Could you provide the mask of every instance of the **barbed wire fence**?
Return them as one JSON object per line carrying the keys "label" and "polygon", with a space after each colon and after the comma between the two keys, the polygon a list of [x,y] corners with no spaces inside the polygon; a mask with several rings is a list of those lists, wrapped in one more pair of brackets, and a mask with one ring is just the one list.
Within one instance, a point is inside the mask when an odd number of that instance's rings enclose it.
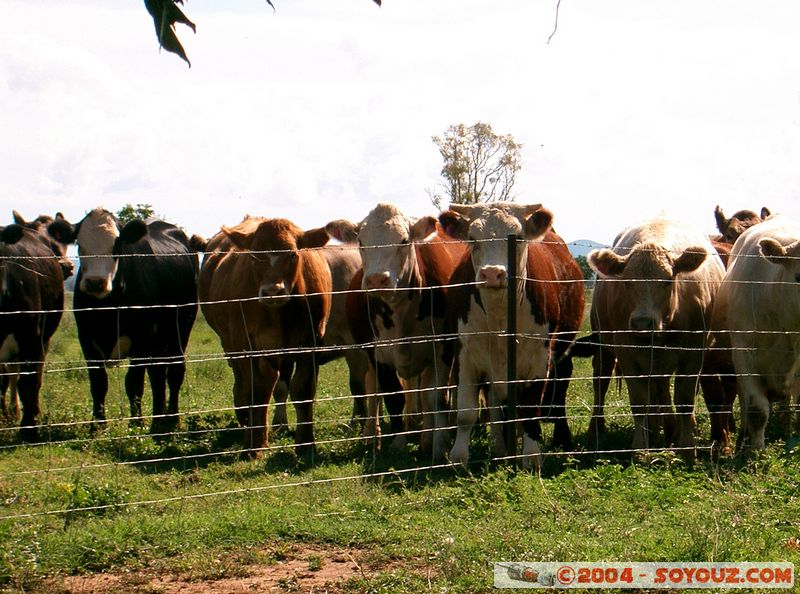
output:
{"label": "barbed wire fence", "polygon": [[[362,433],[361,424],[368,422],[349,412],[354,397],[348,393],[345,379],[337,389],[316,392],[314,422],[315,442],[298,444],[279,438],[256,450],[241,446],[242,428],[237,425],[231,390],[232,378],[225,365],[231,361],[304,355],[330,358],[353,349],[370,350],[396,348],[424,342],[434,346],[467,338],[454,330],[423,336],[372,340],[359,344],[333,345],[321,344],[290,348],[255,348],[227,353],[199,315],[190,345],[183,357],[135,358],[111,362],[117,369],[112,375],[116,403],[110,408],[115,411],[102,423],[92,419],[87,370],[108,361],[84,360],[77,345],[73,307],[65,304],[61,326],[54,338],[50,353],[42,362],[44,379],[40,397],[44,414],[38,426],[42,441],[22,444],[17,437],[16,419],[8,419],[0,428],[0,482],[23,476],[32,480],[53,480],[89,471],[115,471],[120,468],[179,468],[187,471],[211,461],[229,462],[244,457],[261,457],[294,451],[297,446],[314,445],[321,454],[333,447],[346,447],[355,462],[361,460],[363,471],[343,476],[297,480],[290,478],[278,484],[234,487],[229,489],[80,507],[54,507],[32,511],[16,511],[13,505],[0,506],[0,520],[18,520],[40,516],[60,516],[81,511],[96,511],[108,508],[165,505],[183,501],[343,481],[379,480],[383,477],[412,477],[420,473],[452,470],[452,463],[392,451],[390,441],[400,437],[415,445],[425,431],[418,419],[436,411],[417,411],[408,417],[403,431],[372,436]],[[127,410],[123,374],[133,367],[169,364],[184,359],[189,370],[181,393],[178,429],[150,434],[128,426],[137,421],[154,422],[154,415],[132,418]],[[714,444],[700,440],[691,448],[677,448],[668,444],[640,449],[608,445],[609,440],[581,435],[596,407],[591,398],[593,382],[618,376],[595,377],[588,362],[569,378],[553,378],[570,383],[565,411],[578,445],[565,451],[542,448],[543,459],[618,458],[639,454],[692,451],[711,458]],[[487,378],[475,387],[484,391],[501,382],[511,388],[511,406],[501,405],[493,411],[485,402],[473,411],[484,416],[484,424],[501,423],[514,445],[518,439],[513,398],[514,389],[524,387],[529,380],[514,380],[515,372],[509,370],[507,378]],[[604,419],[622,429],[623,440],[631,438],[631,406],[624,394],[624,387],[618,387],[613,398],[605,404]],[[447,426],[438,428],[452,434],[457,428],[455,395],[458,377],[451,373],[448,385],[425,388],[404,385],[407,402],[432,390],[446,388],[450,395]],[[4,459],[10,459],[19,448],[49,452],[45,468],[20,468],[2,464]],[[11,399],[16,379],[25,372],[13,361],[0,365],[0,380],[4,388],[4,406]],[[505,456],[493,456],[484,448],[471,465],[518,463],[522,457],[513,445]],[[105,457],[94,455],[76,465],[50,453],[61,447],[81,452],[115,452]],[[500,335],[509,345],[527,340],[541,341],[541,336],[522,334],[514,329]],[[50,311],[7,308],[0,312],[0,325],[4,318]],[[124,453],[126,447],[152,438],[154,445],[146,453]],[[197,303],[201,306],[223,303],[265,302],[269,297],[252,296],[234,300]],[[674,416],[671,402],[667,408],[648,412],[648,417],[670,419]],[[186,305],[130,305],[106,309],[180,308]],[[644,374],[635,377],[667,380],[698,375]],[[168,446],[176,439],[197,445],[187,451]],[[385,469],[385,460],[396,457],[409,465]],[[800,329],[788,328],[771,334],[798,338]],[[658,345],[659,351],[685,350],[698,347]],[[707,334],[709,327],[676,331],[682,334]],[[798,413],[798,404],[791,399],[782,412]],[[647,349],[653,347],[636,340],[624,346]],[[395,393],[378,391],[361,397],[381,398]],[[498,336],[497,332],[472,332],[471,336]],[[248,408],[273,408],[274,402],[252,405]],[[572,331],[552,336],[572,341]],[[335,292],[339,296],[363,292],[359,289]],[[16,258],[0,256],[0,267]],[[538,416],[538,421],[555,421],[553,416]],[[476,287],[477,282],[447,287]],[[284,252],[262,252],[269,257]],[[156,254],[121,256],[141,258]],[[376,297],[387,289],[374,290]],[[626,329],[626,338],[635,334]],[[704,437],[707,427],[698,430]],[[195,336],[202,331],[202,342]],[[488,421],[493,416],[502,420]]]}

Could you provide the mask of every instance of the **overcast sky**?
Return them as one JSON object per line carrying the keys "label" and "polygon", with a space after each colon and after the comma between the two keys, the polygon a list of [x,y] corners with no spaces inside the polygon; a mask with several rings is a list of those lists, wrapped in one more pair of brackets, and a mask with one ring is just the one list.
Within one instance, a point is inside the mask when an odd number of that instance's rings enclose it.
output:
{"label": "overcast sky", "polygon": [[743,208],[800,214],[800,3],[789,1],[562,0],[558,30],[548,46],[557,0],[385,0],[382,9],[369,0],[274,0],[275,14],[263,0],[188,0],[183,10],[197,25],[196,36],[186,26],[177,29],[193,65],[158,49],[151,20],[140,0],[0,0],[0,224],[10,221],[12,207],[30,217],[60,210],[73,221],[98,204],[114,210],[127,203],[149,203],[165,218],[206,237],[249,214],[286,217],[309,229],[339,217],[359,221],[379,201],[393,202],[412,216],[435,213],[425,190],[438,184],[441,159],[431,137],[455,123],[490,122],[497,133],[511,133],[523,146],[523,167],[516,186],[518,202],[541,202],[555,213],[555,229],[568,241],[587,238],[609,243],[620,229],[662,211],[712,233],[714,206],[719,203],[728,214]]}

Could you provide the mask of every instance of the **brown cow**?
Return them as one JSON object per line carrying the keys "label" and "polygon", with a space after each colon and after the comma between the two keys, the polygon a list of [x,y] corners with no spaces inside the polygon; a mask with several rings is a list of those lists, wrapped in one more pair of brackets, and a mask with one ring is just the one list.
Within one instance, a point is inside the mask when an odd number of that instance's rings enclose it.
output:
{"label": "brown cow", "polygon": [[590,252],[588,261],[600,276],[595,289],[592,316],[593,331],[598,332],[603,346],[612,349],[617,358],[628,388],[634,422],[633,450],[640,451],[649,448],[652,435],[659,425],[658,415],[671,415],[672,406],[669,401],[669,380],[675,374],[675,396],[677,429],[675,443],[686,458],[694,458],[694,398],[707,344],[713,297],[725,273],[720,258],[707,256],[714,252],[708,237],[683,224],[659,218],[628,229],[619,238],[613,247]]}
{"label": "brown cow", "polygon": [[0,229],[0,364],[14,362],[4,368],[4,373],[10,373],[9,381],[13,381],[15,375],[19,373],[15,386],[22,404],[20,438],[27,440],[38,439],[39,395],[42,382],[44,362],[50,340],[62,317],[64,292],[64,278],[62,270],[51,247],[40,232],[14,224]]}
{"label": "brown cow", "polygon": [[741,234],[748,228],[762,222],[772,214],[767,207],[762,207],[760,215],[751,210],[742,210],[738,211],[728,219],[724,214],[720,206],[717,205],[714,212],[715,219],[720,235],[712,238],[712,241],[733,245]]}
{"label": "brown cow", "polygon": [[290,381],[289,390],[297,415],[296,445],[299,456],[309,456],[314,450],[313,407],[319,362],[313,348],[322,346],[330,311],[332,285],[330,269],[324,257],[317,249],[327,244],[328,236],[323,228],[304,231],[288,220],[248,217],[232,228],[225,227],[209,241],[200,274],[199,291],[203,312],[209,324],[219,336],[234,375],[233,397],[238,421],[244,426],[245,446],[253,456],[259,456],[268,443],[267,408],[282,365],[288,360],[294,362],[295,369]]}
{"label": "brown cow", "polygon": [[[442,430],[446,425],[446,387],[449,380],[451,359],[443,341],[430,339],[444,332],[446,288],[450,275],[466,249],[464,245],[435,236],[426,242],[436,231],[436,218],[428,216],[413,221],[391,204],[378,204],[359,225],[343,220],[330,222],[326,228],[333,237],[346,242],[359,241],[364,268],[354,281],[361,288],[370,292],[368,298],[362,294],[352,294],[350,309],[366,314],[351,316],[361,328],[353,332],[366,342],[380,341],[375,350],[379,392],[388,393],[385,398],[392,422],[392,431],[400,434],[395,438],[394,447],[403,447],[405,443],[401,418],[404,401],[398,377],[418,387],[423,397],[423,431],[420,441],[422,452],[431,453],[434,460],[443,460],[445,453],[444,434]],[[377,412],[375,404],[370,412]]]}
{"label": "brown cow", "polygon": [[555,417],[554,443],[566,447],[572,442],[564,411],[567,383],[572,371],[571,358],[561,356],[574,341],[581,322],[584,306],[583,274],[562,239],[551,230],[553,214],[540,206],[498,202],[478,205],[453,205],[438,218],[446,232],[456,238],[469,241],[470,249],[453,274],[448,302],[450,312],[457,320],[460,348],[459,352],[457,434],[450,456],[452,463],[467,464],[471,431],[478,417],[480,387],[489,383],[488,396],[495,455],[505,456],[501,408],[507,398],[507,288],[507,235],[514,234],[523,238],[517,249],[517,362],[517,379],[533,383],[532,389],[526,389],[520,399],[524,433],[523,466],[539,465],[539,443],[541,439],[540,406],[550,407],[549,416]]}

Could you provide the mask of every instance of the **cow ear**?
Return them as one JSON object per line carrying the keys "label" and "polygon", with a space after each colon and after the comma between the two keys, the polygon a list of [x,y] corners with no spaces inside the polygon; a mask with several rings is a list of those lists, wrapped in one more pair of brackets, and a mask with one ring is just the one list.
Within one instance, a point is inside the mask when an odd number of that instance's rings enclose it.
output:
{"label": "cow ear", "polygon": [[764,237],[759,242],[759,246],[761,255],[771,262],[777,265],[785,265],[791,261],[787,257],[787,249],[779,242],[773,238],[769,237]]}
{"label": "cow ear", "polygon": [[707,252],[705,248],[701,246],[693,246],[685,249],[683,253],[673,262],[673,278],[679,274],[693,272],[703,264],[707,256]]}
{"label": "cow ear", "polygon": [[251,248],[253,237],[253,233],[245,233],[223,226],[222,225],[221,230],[231,241],[237,249],[248,250]]}
{"label": "cow ear", "polygon": [[760,214],[760,219],[761,217],[762,221],[767,219],[771,215],[771,211],[766,207],[762,207]]}
{"label": "cow ear", "polygon": [[7,244],[13,244],[18,242],[23,237],[24,227],[18,224],[12,224],[5,227],[0,234],[0,241]]}
{"label": "cow ear", "polygon": [[65,219],[61,213],[57,213],[55,220],[47,227],[48,234],[58,242],[65,245],[73,243],[76,239],[80,224],[73,226],[70,222]]}
{"label": "cow ear", "polygon": [[420,218],[412,224],[410,238],[413,241],[422,241],[436,231],[436,219],[432,216],[425,216]]}
{"label": "cow ear", "polygon": [[720,206],[717,205],[714,212],[715,219],[717,227],[720,233],[724,235],[727,227],[728,221],[725,216]]}
{"label": "cow ear", "polygon": [[553,214],[547,209],[541,208],[535,211],[532,215],[525,220],[524,229],[525,239],[530,240],[538,239],[547,233],[551,228],[553,220]]}
{"label": "cow ear", "polygon": [[469,228],[469,220],[451,208],[451,210],[440,213],[438,220],[445,234],[455,239],[463,240],[467,240]]}
{"label": "cow ear", "polygon": [[123,227],[120,233],[120,239],[122,242],[131,244],[136,242],[146,235],[148,231],[147,225],[142,219],[133,219]]}
{"label": "cow ear", "polygon": [[330,238],[325,227],[321,227],[306,231],[298,238],[297,245],[299,249],[314,248],[320,248],[326,245]]}
{"label": "cow ear", "polygon": [[337,240],[343,243],[355,243],[358,238],[358,226],[348,220],[340,219],[329,222],[324,228],[329,237]]}
{"label": "cow ear", "polygon": [[622,275],[629,257],[617,254],[612,250],[607,248],[596,249],[589,252],[587,259],[590,266],[602,277],[610,277]]}
{"label": "cow ear", "polygon": [[25,220],[18,211],[14,210],[12,210],[12,214],[14,221],[15,224],[20,225],[26,225],[26,221]]}

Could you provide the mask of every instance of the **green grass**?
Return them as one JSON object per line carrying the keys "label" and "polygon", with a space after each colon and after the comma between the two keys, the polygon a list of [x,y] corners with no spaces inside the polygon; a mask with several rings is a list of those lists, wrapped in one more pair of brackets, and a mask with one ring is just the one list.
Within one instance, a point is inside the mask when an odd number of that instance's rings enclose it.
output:
{"label": "green grass", "polygon": [[[410,453],[376,452],[356,438],[359,433],[348,425],[351,407],[345,364],[336,361],[323,368],[315,411],[318,451],[313,464],[299,463],[289,435],[270,440],[278,448],[259,461],[241,460],[231,405],[231,374],[225,362],[217,357],[219,341],[201,318],[191,338],[189,356],[214,360],[190,364],[181,398],[182,425],[177,435],[159,438],[127,427],[123,369],[111,369],[107,427],[94,436],[89,432],[90,400],[72,318],[67,314],[52,344],[42,396],[43,418],[50,441],[35,445],[17,445],[14,430],[0,432],[0,526],[0,588],[13,592],[45,589],[44,578],[96,572],[133,572],[154,566],[207,579],[236,574],[250,562],[273,563],[276,548],[291,542],[368,548],[381,572],[350,579],[342,588],[351,591],[487,591],[492,589],[492,564],[497,561],[597,560],[622,561],[800,561],[799,452],[776,439],[764,454],[751,459],[712,460],[701,451],[700,460],[691,468],[669,453],[656,454],[633,466],[627,453],[547,455],[541,477],[487,461],[489,446],[485,430],[476,430],[472,455],[477,460],[468,471],[414,469],[427,464],[412,445]],[[605,449],[627,449],[632,434],[625,393],[611,389]],[[578,452],[585,451],[592,383],[583,378],[570,385],[569,412]],[[708,418],[698,404],[698,443],[708,444]],[[579,362],[575,376],[589,378],[590,364]],[[322,562],[313,556],[307,561],[311,570]]]}

